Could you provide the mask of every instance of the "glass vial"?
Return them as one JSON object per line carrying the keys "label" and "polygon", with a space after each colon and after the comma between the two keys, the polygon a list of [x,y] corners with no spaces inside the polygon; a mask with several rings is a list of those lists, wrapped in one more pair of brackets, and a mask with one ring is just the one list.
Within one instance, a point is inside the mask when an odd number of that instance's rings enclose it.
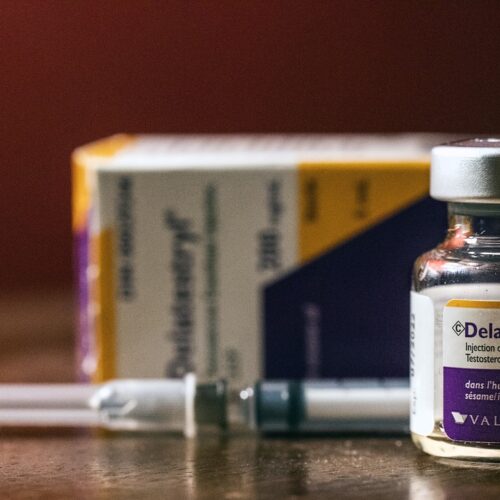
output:
{"label": "glass vial", "polygon": [[420,256],[415,262],[411,297],[410,369],[411,381],[411,429],[413,442],[423,451],[435,456],[468,459],[500,460],[500,139],[473,139],[436,147],[432,152],[431,179],[431,197],[448,202],[449,226],[445,240],[434,249]]}

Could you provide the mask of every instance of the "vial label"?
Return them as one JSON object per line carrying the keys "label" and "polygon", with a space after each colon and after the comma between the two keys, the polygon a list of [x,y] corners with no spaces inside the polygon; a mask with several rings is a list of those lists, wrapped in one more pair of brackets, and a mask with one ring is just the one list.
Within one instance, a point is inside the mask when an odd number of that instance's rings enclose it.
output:
{"label": "vial label", "polygon": [[410,425],[411,431],[420,435],[427,436],[433,431],[434,425],[434,307],[432,299],[424,295],[412,291],[410,298],[411,305],[410,324],[410,372],[411,394]]}
{"label": "vial label", "polygon": [[449,438],[456,441],[500,442],[500,301],[470,300],[453,299],[446,303],[443,312],[443,417],[444,431]]}

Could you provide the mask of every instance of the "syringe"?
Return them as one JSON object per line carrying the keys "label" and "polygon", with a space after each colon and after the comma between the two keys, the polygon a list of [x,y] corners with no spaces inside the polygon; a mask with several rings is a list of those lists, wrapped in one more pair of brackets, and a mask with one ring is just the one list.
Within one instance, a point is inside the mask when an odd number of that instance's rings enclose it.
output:
{"label": "syringe", "polygon": [[190,374],[181,379],[119,379],[97,385],[85,384],[16,384],[12,385],[0,384],[0,426],[95,427],[112,430],[183,432],[186,437],[195,436],[198,426],[224,428],[226,424],[226,390],[224,382],[197,384],[195,376]]}
{"label": "syringe", "polygon": [[240,398],[243,404],[245,419],[251,427],[264,433],[287,433],[292,434],[354,432],[372,433],[377,432],[407,432],[409,424],[409,388],[407,379],[376,379],[364,380],[356,379],[348,380],[337,380],[307,381],[262,381],[240,392]]}
{"label": "syringe", "polygon": [[194,436],[199,427],[226,429],[228,413],[234,415],[235,407],[240,418],[237,424],[266,433],[286,433],[295,434],[344,432],[401,432],[407,430],[409,411],[409,389],[407,380],[386,380],[262,381],[244,390],[228,394],[225,382],[197,383],[194,375],[190,374],[181,379],[119,379],[97,385],[77,384],[0,385],[0,426],[97,427],[112,430],[182,432],[188,437]]}

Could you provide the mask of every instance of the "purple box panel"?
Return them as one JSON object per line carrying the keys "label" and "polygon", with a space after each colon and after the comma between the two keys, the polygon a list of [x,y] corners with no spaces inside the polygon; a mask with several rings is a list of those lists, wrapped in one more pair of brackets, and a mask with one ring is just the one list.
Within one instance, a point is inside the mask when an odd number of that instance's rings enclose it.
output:
{"label": "purple box panel", "polygon": [[77,338],[77,366],[79,379],[83,381],[88,381],[89,377],[84,368],[84,360],[89,358],[91,350],[91,338],[90,323],[88,314],[89,298],[88,268],[89,262],[89,234],[87,229],[74,233],[74,260],[75,274],[77,286],[77,307],[76,316]]}

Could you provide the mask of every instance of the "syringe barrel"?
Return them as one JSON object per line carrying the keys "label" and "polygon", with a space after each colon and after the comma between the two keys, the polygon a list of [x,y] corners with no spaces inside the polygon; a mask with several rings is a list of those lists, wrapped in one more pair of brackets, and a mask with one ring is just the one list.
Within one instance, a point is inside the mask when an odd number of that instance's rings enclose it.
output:
{"label": "syringe barrel", "polygon": [[71,426],[75,427],[82,426],[100,427],[111,430],[136,431],[146,431],[182,433],[188,437],[193,437],[199,427],[208,428],[224,428],[226,424],[226,388],[224,382],[211,382],[197,385],[195,374],[188,374],[182,379],[117,379],[98,385],[68,384],[0,385],[0,426]]}
{"label": "syringe barrel", "polygon": [[323,381],[265,381],[257,383],[253,391],[251,404],[255,415],[255,424],[258,430],[267,433],[317,433],[340,432],[403,432],[407,430],[409,417],[409,390],[407,380],[364,380],[325,380]]}

